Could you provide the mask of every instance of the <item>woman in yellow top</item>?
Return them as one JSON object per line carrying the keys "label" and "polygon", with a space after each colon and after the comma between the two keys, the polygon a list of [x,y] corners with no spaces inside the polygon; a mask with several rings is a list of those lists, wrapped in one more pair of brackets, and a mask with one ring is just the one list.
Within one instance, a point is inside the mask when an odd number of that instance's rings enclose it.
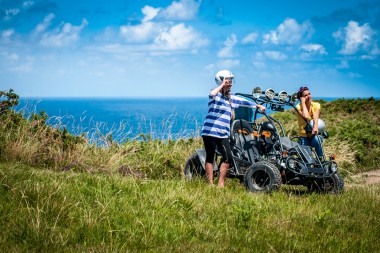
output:
{"label": "woman in yellow top", "polygon": [[[311,94],[308,87],[301,87],[298,92],[297,95],[300,101],[300,103],[296,106],[298,113],[297,113],[299,129],[299,143],[302,145],[306,145],[314,147],[315,151],[319,158],[323,158],[323,154],[322,143],[323,139],[318,133],[318,121],[320,113],[321,105],[317,102],[313,102]],[[306,121],[309,122],[313,119],[314,125],[310,127],[312,127],[311,131],[307,131],[307,126]]]}

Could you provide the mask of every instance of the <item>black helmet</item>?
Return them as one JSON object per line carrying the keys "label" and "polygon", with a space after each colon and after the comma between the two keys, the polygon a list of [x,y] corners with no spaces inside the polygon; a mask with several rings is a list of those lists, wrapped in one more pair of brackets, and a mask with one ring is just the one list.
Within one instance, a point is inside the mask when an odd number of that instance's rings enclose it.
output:
{"label": "black helmet", "polygon": [[268,121],[265,121],[261,123],[261,131],[264,131],[275,132],[275,127],[272,123]]}

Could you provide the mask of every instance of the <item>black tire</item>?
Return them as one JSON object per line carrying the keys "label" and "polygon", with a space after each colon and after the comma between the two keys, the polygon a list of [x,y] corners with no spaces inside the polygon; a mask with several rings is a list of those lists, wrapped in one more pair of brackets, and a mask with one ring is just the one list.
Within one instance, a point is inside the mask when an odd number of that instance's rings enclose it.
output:
{"label": "black tire", "polygon": [[245,185],[249,191],[254,192],[263,192],[268,193],[274,190],[279,189],[282,181],[280,172],[274,164],[264,161],[256,163],[250,166],[247,171],[244,179]]}
{"label": "black tire", "polygon": [[202,177],[206,175],[205,171],[202,166],[196,153],[192,155],[187,161],[184,168],[184,175],[187,180],[190,180],[196,177]]}
{"label": "black tire", "polygon": [[340,174],[338,173],[334,173],[330,178],[324,179],[318,181],[314,181],[311,183],[307,185],[307,187],[310,192],[327,193],[331,193],[335,194],[342,193],[344,190],[344,181]]}

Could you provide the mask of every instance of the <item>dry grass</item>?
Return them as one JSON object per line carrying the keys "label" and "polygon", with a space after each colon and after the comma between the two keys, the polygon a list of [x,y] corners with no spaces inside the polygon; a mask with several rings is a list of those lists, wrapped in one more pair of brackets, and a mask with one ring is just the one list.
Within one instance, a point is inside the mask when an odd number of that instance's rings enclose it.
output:
{"label": "dry grass", "polygon": [[197,148],[202,146],[201,139],[195,138],[171,140],[160,140],[152,139],[148,136],[145,141],[140,141],[138,136],[134,139],[129,139],[122,143],[115,142],[110,135],[102,135],[100,130],[92,129],[92,133],[98,132],[97,139],[88,139],[89,132],[84,133],[80,136],[72,136],[61,124],[54,127],[46,125],[46,118],[37,115],[30,119],[24,119],[18,114],[11,113],[3,116],[0,126],[0,153],[2,161],[17,162],[42,167],[47,167],[57,170],[67,170],[108,173],[118,172],[122,166],[133,171],[139,171],[143,174],[158,178],[173,177],[179,177],[187,157]]}
{"label": "dry grass", "polygon": [[[126,139],[121,143],[114,141],[112,136],[122,136],[128,131],[128,127],[122,124],[115,126],[109,134],[103,134],[102,124],[95,124],[92,129],[75,136],[69,134],[61,120],[53,119],[57,122],[53,127],[45,125],[49,119],[46,114],[34,115],[25,120],[19,113],[10,112],[0,115],[0,160],[21,163],[58,170],[66,170],[111,173],[122,171],[132,171],[139,175],[146,175],[153,178],[163,178],[180,177],[182,170],[187,158],[198,148],[203,146],[202,140],[198,137],[172,140],[169,135],[167,140],[158,140],[148,135],[137,136],[133,139]],[[327,156],[336,154],[339,167],[347,174],[379,168],[380,159],[377,155],[380,151],[380,144],[378,117],[368,118],[373,112],[367,115],[364,111],[355,112],[369,104],[370,110],[379,110],[378,102],[370,100],[356,102],[360,105],[349,111],[342,111],[348,107],[340,101],[324,104],[322,117],[325,121],[331,137],[325,140],[324,145]],[[272,115],[284,124],[285,134],[289,136],[297,135],[297,122],[294,110],[290,110]],[[168,127],[167,132],[170,133],[170,123],[166,123]],[[349,101],[351,106],[356,103]]]}

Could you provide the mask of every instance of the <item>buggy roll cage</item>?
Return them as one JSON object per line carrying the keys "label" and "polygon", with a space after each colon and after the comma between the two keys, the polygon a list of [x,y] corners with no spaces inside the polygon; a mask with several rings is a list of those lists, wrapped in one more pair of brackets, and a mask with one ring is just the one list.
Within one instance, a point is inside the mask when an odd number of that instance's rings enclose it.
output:
{"label": "buggy roll cage", "polygon": [[[270,110],[275,111],[284,112],[284,107],[288,106],[294,109],[300,115],[295,105],[298,101],[297,93],[290,95],[285,91],[281,91],[277,93],[271,88],[264,91],[259,87],[253,88],[252,94],[236,93],[237,95],[247,98],[256,102],[257,104],[264,105]],[[277,120],[264,112],[264,113],[260,112],[257,107],[254,114],[253,122],[249,122],[255,124],[256,124],[257,114],[261,114],[265,116],[273,125],[274,121],[281,129],[281,134],[275,125],[276,134],[279,136],[278,140],[280,145],[278,147],[281,154],[284,150],[284,140],[280,137],[286,137],[285,132],[282,124]],[[297,153],[301,155],[305,158],[307,162],[303,161],[304,165],[312,164],[313,162],[308,155],[294,147]],[[310,123],[302,117],[305,121],[307,126],[311,127]],[[321,165],[323,164],[317,157],[317,163]]]}
{"label": "buggy roll cage", "polygon": [[[252,100],[258,104],[267,106],[265,107],[274,111],[278,111],[283,112],[285,106],[290,106],[298,112],[294,104],[298,101],[297,93],[292,94],[294,95],[289,96],[287,92],[283,91],[276,93],[273,89],[269,88],[265,92],[259,87],[253,88],[252,94],[237,93],[235,94]],[[283,127],[280,122],[264,112],[264,113],[260,112],[257,107],[254,114],[254,123],[257,118],[257,114],[262,114],[273,124],[274,121],[279,127],[280,125],[282,135],[279,134],[279,136],[285,136],[285,132]],[[281,150],[282,148],[282,142],[281,144]],[[278,133],[277,127],[276,130]]]}
{"label": "buggy roll cage", "polygon": [[[290,95],[285,91],[281,91],[277,93],[271,88],[264,91],[259,87],[257,87],[252,90],[252,94],[238,93],[235,94],[241,96],[254,101],[258,104],[262,105],[266,104],[266,108],[273,110],[271,111],[276,111],[283,112],[285,106],[289,106],[293,108],[299,114],[300,114],[296,108],[295,104],[299,101],[298,97],[296,92]],[[258,113],[262,114],[267,117],[270,122],[273,123],[272,121],[276,122],[281,128],[284,137],[284,130],[282,124],[272,117],[264,113],[260,113],[260,111],[256,108],[254,116],[255,121]],[[302,117],[305,121],[308,126],[312,127],[308,121]]]}

